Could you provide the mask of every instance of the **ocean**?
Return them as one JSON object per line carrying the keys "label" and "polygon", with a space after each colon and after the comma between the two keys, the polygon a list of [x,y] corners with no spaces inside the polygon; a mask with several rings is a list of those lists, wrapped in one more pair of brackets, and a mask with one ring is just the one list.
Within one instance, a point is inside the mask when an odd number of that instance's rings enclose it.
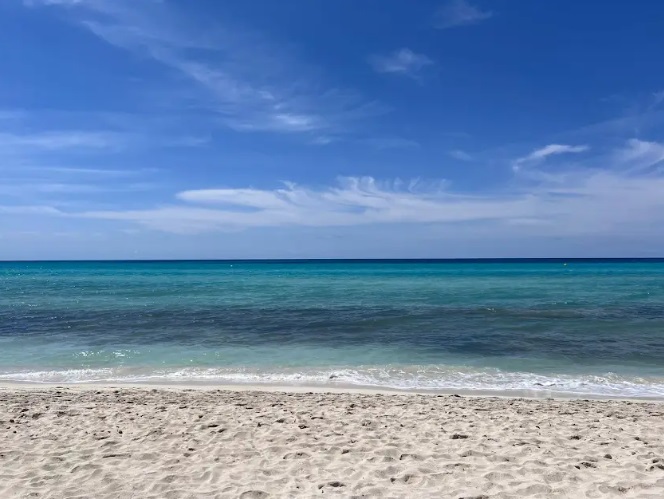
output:
{"label": "ocean", "polygon": [[455,391],[636,397],[664,397],[664,260],[554,260],[470,261],[190,261],[164,262],[0,262],[0,381],[59,383],[67,382],[256,384],[358,387],[428,391]]}

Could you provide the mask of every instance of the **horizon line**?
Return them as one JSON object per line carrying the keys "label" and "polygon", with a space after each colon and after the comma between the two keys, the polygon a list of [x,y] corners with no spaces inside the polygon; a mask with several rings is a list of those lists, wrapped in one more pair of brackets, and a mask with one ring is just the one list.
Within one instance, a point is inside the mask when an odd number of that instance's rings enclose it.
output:
{"label": "horizon line", "polygon": [[42,259],[8,260],[0,260],[0,264],[13,263],[226,263],[230,262],[247,263],[482,263],[525,263],[530,262],[553,263],[584,262],[588,263],[597,262],[664,262],[664,257],[572,257],[568,258],[562,257],[483,257],[479,258],[277,258],[273,259],[267,258],[228,258],[212,259],[206,258],[198,259],[194,258],[190,259],[185,258],[181,259]]}

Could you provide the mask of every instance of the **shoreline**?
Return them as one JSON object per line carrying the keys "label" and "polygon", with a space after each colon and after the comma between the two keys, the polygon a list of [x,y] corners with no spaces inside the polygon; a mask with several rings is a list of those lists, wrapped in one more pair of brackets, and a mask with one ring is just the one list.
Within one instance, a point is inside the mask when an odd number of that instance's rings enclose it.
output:
{"label": "shoreline", "polygon": [[252,392],[306,394],[343,394],[376,395],[427,396],[433,397],[455,395],[471,398],[481,398],[574,401],[618,401],[664,403],[664,396],[643,396],[639,397],[597,394],[581,394],[548,390],[483,390],[461,389],[433,389],[427,390],[383,388],[345,384],[335,386],[323,385],[310,385],[224,383],[218,384],[211,382],[204,383],[142,382],[66,382],[0,381],[0,390],[5,391],[14,389],[21,390],[37,390],[65,388],[80,391],[108,389],[147,389],[192,391],[190,390],[207,391]]}

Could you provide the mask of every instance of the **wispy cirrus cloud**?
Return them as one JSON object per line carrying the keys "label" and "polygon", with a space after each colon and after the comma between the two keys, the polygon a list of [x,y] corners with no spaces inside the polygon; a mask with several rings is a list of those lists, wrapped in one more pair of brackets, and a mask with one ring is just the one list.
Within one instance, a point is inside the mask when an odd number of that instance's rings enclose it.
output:
{"label": "wispy cirrus cloud", "polygon": [[[67,204],[71,201],[70,196],[83,196],[84,201],[90,195],[102,193],[125,193],[146,191],[154,188],[154,184],[143,182],[104,183],[100,182],[92,183],[83,183],[79,181],[60,182],[53,180],[47,180],[42,178],[34,179],[18,179],[17,181],[0,183],[0,194],[4,196],[23,199],[27,201],[38,200],[48,196],[56,205]],[[64,204],[61,200],[60,195],[65,197]]]}
{"label": "wispy cirrus cloud", "polygon": [[47,6],[51,5],[56,6],[73,6],[80,5],[89,0],[23,0],[23,4],[30,7],[37,6],[45,5]]}
{"label": "wispy cirrus cloud", "polygon": [[208,140],[204,137],[163,135],[134,131],[123,132],[107,130],[92,131],[76,130],[48,130],[42,131],[0,132],[0,159],[4,172],[22,171],[26,173],[51,175],[60,174],[87,176],[92,174],[110,176],[121,176],[133,171],[132,175],[154,172],[156,168],[146,168],[138,166],[132,169],[120,169],[107,166],[111,157],[117,159],[141,150],[146,151],[152,149],[196,148],[204,146]]}
{"label": "wispy cirrus cloud", "polygon": [[625,148],[616,152],[615,159],[628,168],[630,172],[645,172],[657,166],[664,167],[664,144],[656,142],[636,139],[630,139]]}
{"label": "wispy cirrus cloud", "polygon": [[[176,192],[170,203],[138,209],[72,211],[54,210],[44,212],[56,216],[124,222],[159,231],[188,234],[262,227],[328,227],[373,226],[389,224],[430,224],[450,230],[456,224],[476,224],[502,235],[520,231],[531,236],[543,236],[597,233],[605,235],[652,231],[654,227],[664,227],[664,170],[652,167],[661,161],[664,144],[629,141],[615,150],[597,155],[580,169],[573,163],[558,163],[555,170],[547,170],[544,163],[534,162],[526,175],[516,175],[513,182],[494,190],[470,194],[456,189],[449,182],[401,181],[380,181],[370,177],[343,177],[334,185],[313,187],[291,183],[272,189],[207,187]],[[532,157],[541,158],[562,152],[561,148],[550,148]],[[619,214],[612,209],[617,203],[622,206]],[[635,169],[635,161],[643,167]]]}
{"label": "wispy cirrus cloud", "polygon": [[418,54],[407,48],[402,48],[388,55],[374,55],[369,58],[369,63],[377,73],[388,73],[412,76],[416,74],[426,67],[435,64],[430,58],[423,54]]}
{"label": "wispy cirrus cloud", "polygon": [[586,145],[580,145],[550,144],[535,150],[526,156],[516,159],[513,163],[513,168],[517,170],[525,165],[539,162],[550,156],[573,153],[580,153],[588,151],[589,147]]}
{"label": "wispy cirrus cloud", "polygon": [[168,113],[148,115],[121,113],[108,113],[101,111],[89,110],[84,112],[66,111],[47,109],[0,109],[0,157],[9,155],[20,156],[25,159],[46,154],[56,155],[82,152],[97,153],[121,153],[132,149],[161,148],[189,148],[206,146],[210,141],[210,135],[205,133],[181,116],[175,120],[173,115]]}
{"label": "wispy cirrus cloud", "polygon": [[[47,201],[56,207],[70,204],[74,201],[89,206],[95,206],[97,195],[107,193],[130,193],[154,189],[156,184],[148,178],[154,178],[155,168],[117,166],[123,159],[141,149],[157,145],[161,147],[191,147],[195,145],[179,141],[188,137],[151,135],[142,131],[105,129],[62,128],[58,130],[42,129],[45,121],[51,121],[47,113],[19,111],[5,113],[7,119],[0,123],[0,196],[20,201],[29,206]],[[81,116],[76,115],[76,121],[80,121]],[[18,213],[26,211],[21,208]]]}
{"label": "wispy cirrus cloud", "polygon": [[4,196],[26,198],[30,198],[36,195],[47,194],[91,194],[106,191],[103,187],[96,185],[76,183],[50,183],[38,181],[20,183],[14,182],[10,184],[0,184],[0,193]]}
{"label": "wispy cirrus cloud", "polygon": [[108,149],[119,147],[123,142],[122,134],[102,131],[95,132],[76,130],[60,130],[29,133],[8,133],[0,132],[0,154],[8,150],[23,149],[37,149],[49,151],[63,150]]}
{"label": "wispy cirrus cloud", "polygon": [[484,10],[479,7],[472,4],[466,0],[450,0],[439,8],[435,15],[434,22],[434,26],[439,29],[446,29],[455,27],[473,25],[489,19],[495,15],[491,10]]}
{"label": "wispy cirrus cloud", "polygon": [[[336,186],[316,189],[289,183],[282,188],[271,190],[249,189],[205,189],[180,192],[176,197],[187,204],[167,206],[155,209],[118,212],[87,212],[79,215],[92,218],[132,221],[154,229],[178,232],[198,232],[252,227],[295,226],[327,227],[395,223],[439,223],[491,218],[495,217],[496,200],[461,196],[445,192],[438,184],[434,186],[418,185],[416,181],[405,186],[399,182],[382,183],[370,177],[354,178],[341,178]],[[497,202],[514,215],[522,210],[518,207],[524,200],[510,199]]]}
{"label": "wispy cirrus cloud", "polygon": [[14,215],[37,215],[60,216],[66,215],[60,210],[54,207],[45,205],[0,205],[0,213]]}
{"label": "wispy cirrus cloud", "polygon": [[[277,227],[300,226],[317,227],[372,226],[383,224],[431,224],[482,223],[500,231],[506,227],[527,225],[532,236],[538,232],[538,227],[550,234],[564,234],[596,231],[610,233],[621,228],[650,228],[664,224],[664,210],[664,200],[660,195],[664,186],[664,179],[625,178],[599,171],[581,176],[571,176],[562,182],[541,185],[534,191],[471,196],[440,190],[411,191],[383,185],[371,178],[345,178],[337,186],[321,189],[314,189],[293,185],[273,190],[243,189],[208,189],[180,192],[177,197],[186,203],[141,210],[82,212],[74,216],[89,218],[131,222],[155,230],[178,233],[196,233],[255,227]],[[618,201],[626,208],[619,216],[607,216]]]}
{"label": "wispy cirrus cloud", "polygon": [[82,0],[78,2],[41,0],[31,0],[30,6],[51,6],[68,7],[67,11],[85,28],[98,38],[115,47],[153,60],[169,70],[180,79],[185,78],[200,97],[225,125],[239,131],[297,133],[314,134],[334,131],[340,133],[354,122],[384,111],[379,105],[364,100],[355,93],[325,86],[318,75],[320,71],[299,61],[292,50],[284,48],[256,33],[219,22],[206,28],[191,25],[170,6],[163,2],[113,0]]}
{"label": "wispy cirrus cloud", "polygon": [[593,140],[599,137],[617,139],[624,139],[628,137],[637,138],[652,132],[661,133],[662,125],[664,125],[664,90],[641,92],[610,95],[601,99],[602,102],[608,105],[613,113],[618,109],[617,114],[609,119],[587,125],[559,134],[556,140],[566,141],[575,140]]}

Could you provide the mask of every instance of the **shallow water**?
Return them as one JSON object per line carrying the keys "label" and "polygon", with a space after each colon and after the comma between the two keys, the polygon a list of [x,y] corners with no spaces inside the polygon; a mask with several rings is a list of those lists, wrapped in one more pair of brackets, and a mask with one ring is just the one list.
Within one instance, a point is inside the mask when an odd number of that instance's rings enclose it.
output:
{"label": "shallow water", "polygon": [[164,381],[303,384],[338,384],[407,389],[548,390],[571,393],[628,396],[664,396],[664,261],[569,261],[530,262],[107,262],[0,263],[0,379],[16,381]]}

